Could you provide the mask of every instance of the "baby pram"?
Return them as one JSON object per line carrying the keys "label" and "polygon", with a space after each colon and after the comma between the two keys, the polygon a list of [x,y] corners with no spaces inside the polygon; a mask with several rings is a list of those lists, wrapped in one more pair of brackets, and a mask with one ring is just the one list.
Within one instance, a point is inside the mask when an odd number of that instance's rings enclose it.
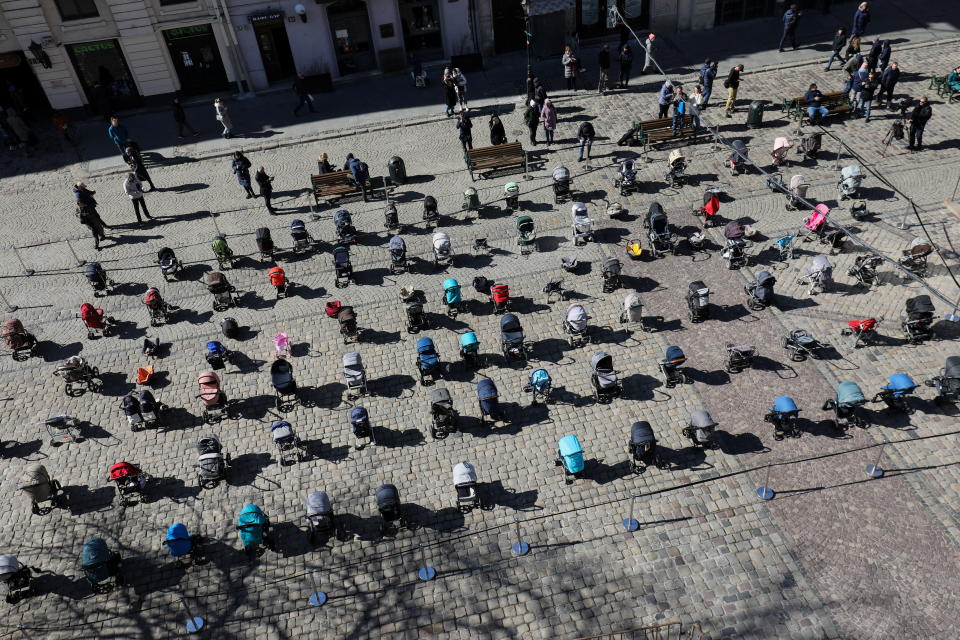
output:
{"label": "baby pram", "polygon": [[628,452],[631,458],[631,467],[633,472],[637,474],[643,473],[649,465],[653,465],[659,468],[664,468],[664,462],[658,453],[656,439],[650,423],[646,421],[637,421],[632,424]]}
{"label": "baby pram", "polygon": [[327,493],[322,491],[315,491],[307,494],[306,505],[306,521],[308,529],[308,537],[311,544],[315,543],[319,535],[331,534],[337,531],[336,519],[332,502]]}
{"label": "baby pram", "polygon": [[251,559],[262,554],[265,548],[274,548],[269,532],[270,528],[270,520],[258,505],[248,504],[243,507],[238,516],[236,525],[242,549]]}
{"label": "baby pram", "polygon": [[524,332],[518,317],[512,313],[508,313],[503,316],[500,321],[501,347],[504,358],[509,359],[514,358],[519,360],[526,361],[528,356],[528,350],[525,340]]}
{"label": "baby pram", "polygon": [[856,349],[862,344],[872,344],[878,335],[877,330],[880,320],[873,318],[864,318],[866,319],[847,321],[847,328],[841,330],[841,335],[846,336],[853,336],[853,341],[852,348]]}
{"label": "baby pram", "polygon": [[[57,480],[51,478],[47,470],[42,464],[34,463],[27,468],[22,478],[20,488],[29,498],[31,502],[31,512],[37,515],[45,515],[51,512],[54,508],[66,506],[66,494]],[[49,506],[43,506],[48,502]]]}
{"label": "baby pram", "polygon": [[535,405],[541,403],[548,404],[552,385],[552,381],[548,372],[544,369],[540,368],[532,371],[528,379],[528,384],[523,388],[524,392],[531,393],[531,403]]}
{"label": "baby pram", "polygon": [[817,153],[820,151],[822,142],[822,133],[817,132],[804,135],[797,149],[797,154],[811,160],[816,159]]}
{"label": "baby pram", "polygon": [[25,360],[36,354],[38,346],[38,341],[34,335],[26,331],[21,321],[17,318],[10,318],[2,323],[2,336],[6,347],[11,350],[13,359],[17,361]]}
{"label": "baby pram", "polygon": [[390,239],[389,250],[391,259],[390,270],[391,274],[396,275],[407,272],[406,244],[403,238],[399,236],[395,236]]}
{"label": "baby pram", "polygon": [[475,508],[482,508],[482,504],[478,489],[479,488],[476,471],[473,465],[468,462],[463,462],[456,464],[453,468],[453,481],[457,497],[457,507],[460,512],[465,514],[470,512]]}
{"label": "baby pram", "polygon": [[794,240],[796,236],[790,235],[788,236],[783,236],[775,240],[772,245],[772,248],[777,251],[779,260],[785,262],[793,258]]}
{"label": "baby pram", "polygon": [[87,264],[85,268],[85,276],[93,289],[95,298],[111,294],[115,285],[114,281],[108,278],[106,271],[99,262],[93,262]]}
{"label": "baby pram", "polygon": [[416,365],[420,380],[421,385],[426,385],[434,382],[442,377],[442,366],[439,355],[431,338],[427,337],[423,337],[418,340],[416,346],[417,354]]}
{"label": "baby pram", "polygon": [[687,163],[681,149],[673,149],[668,156],[668,170],[665,177],[668,187],[673,188],[687,184],[688,177],[686,173]]}
{"label": "baby pram", "polygon": [[863,410],[866,400],[861,389],[855,382],[845,381],[838,384],[834,398],[828,399],[821,408],[825,411],[834,411],[834,419],[831,423],[835,429],[846,431],[851,425],[865,429],[868,425]]}
{"label": "baby pram", "polygon": [[112,317],[106,317],[104,309],[100,308],[95,308],[91,303],[83,303],[80,308],[80,317],[86,326],[88,339],[93,339],[102,336],[107,336],[113,333],[115,323]]}
{"label": "baby pram", "polygon": [[477,190],[473,187],[469,187],[463,191],[463,201],[462,210],[467,211],[475,211],[479,213],[481,208],[481,204]]}
{"label": "baby pram", "polygon": [[270,373],[271,383],[274,389],[276,405],[278,411],[286,412],[292,409],[298,403],[297,392],[297,385],[293,375],[292,366],[285,358],[277,358],[271,363]]}
{"label": "baby pram", "polygon": [[933,251],[933,246],[929,244],[923,239],[916,237],[911,242],[909,248],[903,251],[902,256],[899,260],[899,264],[916,276],[920,278],[926,277],[927,273],[927,258]]}
{"label": "baby pram", "polygon": [[641,331],[645,331],[645,326],[643,314],[643,305],[639,294],[633,292],[625,295],[623,306],[620,317],[621,324],[627,324],[639,326]]}
{"label": "baby pram", "polygon": [[774,405],[764,417],[764,421],[773,425],[774,431],[774,439],[780,441],[786,436],[793,437],[800,437],[801,433],[798,426],[798,419],[800,411],[791,397],[785,396],[779,396],[775,398]]}
{"label": "baby pram", "polygon": [[[142,389],[138,392],[136,392],[139,409],[139,414],[143,421],[143,426],[147,428],[156,428],[159,424],[159,414],[167,409],[166,405],[157,402],[152,393],[146,389]],[[132,397],[135,392],[131,392],[128,397]]]}
{"label": "baby pram", "polygon": [[620,163],[617,177],[615,178],[614,185],[618,189],[621,196],[627,196],[634,192],[639,191],[639,185],[637,181],[637,175],[633,159],[626,159]]}
{"label": "baby pram", "polygon": [[837,187],[839,195],[841,201],[850,198],[857,198],[859,195],[859,191],[862,184],[863,174],[860,165],[851,165],[844,167],[841,171],[841,179],[838,183]]}
{"label": "baby pram", "polygon": [[612,356],[604,352],[598,352],[591,357],[591,365],[593,372],[591,376],[591,382],[594,389],[596,403],[601,404],[606,404],[622,394],[622,385],[618,377],[618,373],[613,367]]}
{"label": "baby pram", "polygon": [[106,593],[118,586],[124,584],[124,578],[121,568],[122,560],[120,554],[111,551],[104,540],[98,537],[92,537],[85,542],[81,553],[80,563],[84,576],[94,593],[101,594]]}
{"label": "baby pram", "polygon": [[603,260],[601,267],[601,274],[603,281],[602,289],[604,293],[609,293],[618,289],[622,286],[621,274],[622,270],[622,265],[621,261],[615,258],[607,258]]}
{"label": "baby pram", "polygon": [[583,203],[577,202],[572,204],[572,225],[573,239],[576,246],[581,246],[593,240],[592,220],[588,217],[587,206]]}
{"label": "baby pram", "polygon": [[727,161],[731,175],[737,175],[746,171],[747,169],[748,149],[742,140],[737,139],[732,141],[731,145],[732,149],[732,153],[728,156]]}
{"label": "baby pram", "polygon": [[800,209],[802,205],[801,200],[807,198],[807,192],[809,188],[809,184],[804,176],[800,174],[792,175],[789,185],[789,191],[786,195],[786,209],[792,211]]}
{"label": "baby pram", "polygon": [[790,351],[790,357],[792,361],[799,362],[804,360],[808,357],[819,358],[821,352],[827,345],[817,340],[804,329],[794,329],[786,336],[781,341],[781,346]]}
{"label": "baby pram", "polygon": [[296,434],[290,422],[284,420],[273,422],[270,428],[270,433],[272,441],[278,452],[280,466],[286,466],[303,461],[305,454],[304,446],[301,440]]}
{"label": "baby pram", "polygon": [[143,499],[143,493],[150,477],[137,466],[124,460],[111,466],[109,470],[109,479],[115,483],[121,505],[128,506]]}
{"label": "baby pram", "polygon": [[879,256],[870,254],[864,254],[856,257],[853,265],[848,271],[848,275],[856,278],[858,285],[869,288],[878,281],[877,267],[883,262],[883,258]]}
{"label": "baby pram", "polygon": [[332,254],[335,273],[335,288],[345,288],[353,278],[353,271],[348,247],[344,245],[339,245],[333,248]]}
{"label": "baby pram", "polygon": [[160,266],[161,272],[164,277],[165,281],[175,280],[177,276],[183,269],[182,262],[176,256],[174,250],[168,247],[164,247],[158,253],[157,264]]}
{"label": "baby pram", "polygon": [[211,434],[205,434],[199,438],[197,446],[198,458],[197,463],[198,483],[201,488],[208,489],[216,487],[220,481],[226,479],[229,471],[230,455],[223,453],[222,446],[218,438]]}
{"label": "baby pram", "polygon": [[185,525],[181,523],[174,523],[168,528],[164,539],[164,543],[171,557],[175,558],[177,562],[180,566],[185,566],[189,561],[198,562],[201,558],[201,551],[200,547],[201,539],[200,535],[191,535]]}
{"label": "baby pram", "polygon": [[287,280],[284,269],[279,266],[274,266],[268,270],[267,274],[271,285],[276,289],[277,299],[281,299],[287,297],[289,288],[291,283]]}
{"label": "baby pram", "polygon": [[452,249],[449,235],[444,232],[437,232],[433,234],[432,241],[434,256],[434,262],[436,267],[447,267],[451,265],[452,261]]}
{"label": "baby pram", "polygon": [[35,569],[20,563],[15,556],[3,553],[0,557],[0,579],[6,586],[7,593],[5,599],[8,604],[15,604],[36,594],[31,584],[31,578],[32,572],[39,572],[39,569]]}
{"label": "baby pram", "polygon": [[220,269],[232,268],[234,259],[234,255],[228,244],[225,236],[221,234],[215,236],[211,244],[211,248],[218,263]]}
{"label": "baby pram", "polygon": [[680,366],[685,363],[687,359],[681,348],[677,346],[668,346],[665,350],[665,355],[663,359],[659,361],[658,366],[664,378],[664,385],[668,388],[672,388],[679,384],[685,384],[687,379],[680,369]]}
{"label": "baby pram", "polygon": [[696,446],[704,448],[716,448],[716,444],[714,438],[715,429],[718,425],[712,418],[708,412],[704,410],[698,410],[693,412],[687,426],[682,430],[682,434],[686,437]]}
{"label": "baby pram", "polygon": [[228,416],[227,406],[228,402],[227,397],[220,387],[220,379],[213,370],[202,372],[198,378],[199,393],[197,397],[202,400],[203,410],[203,419],[208,424],[219,422]]}
{"label": "baby pram", "polygon": [[388,201],[385,210],[384,216],[385,218],[384,227],[389,233],[394,234],[399,233],[401,229],[396,205],[392,202]]}
{"label": "baby pram", "polygon": [[54,375],[62,379],[65,385],[64,392],[69,397],[76,397],[82,395],[88,390],[95,392],[99,390],[99,369],[91,366],[80,356],[72,356],[64,362],[58,365],[54,371]]}
{"label": "baby pram", "polygon": [[452,318],[457,316],[462,309],[464,303],[463,302],[461,287],[458,281],[453,278],[448,278],[442,282],[443,292],[442,298],[447,310],[447,315]]}
{"label": "baby pram", "polygon": [[745,232],[744,225],[738,220],[734,220],[727,223],[724,228],[724,234],[726,241],[726,245],[721,252],[721,257],[728,261],[728,267],[731,269],[737,269],[747,265],[749,261],[746,251],[749,242],[744,238]]}
{"label": "baby pram", "polygon": [[430,394],[430,411],[432,419],[431,436],[437,440],[445,438],[448,434],[456,430],[458,418],[458,413],[454,408],[451,396],[448,390],[442,386],[432,390]]}
{"label": "baby pram", "polygon": [[587,333],[589,317],[584,307],[580,304],[574,303],[569,306],[563,324],[564,331],[567,335],[571,348],[576,348],[585,345],[588,341]]}
{"label": "baby pram", "polygon": [[497,388],[493,380],[489,378],[483,378],[477,382],[476,390],[481,418],[481,423],[486,426],[488,419],[493,425],[501,420],[501,415]]}
{"label": "baby pram", "polygon": [[228,281],[225,275],[220,272],[208,272],[205,277],[205,283],[209,292],[213,295],[213,309],[216,311],[224,311],[233,306],[238,306],[239,302],[235,293],[236,289]]}
{"label": "baby pram", "polygon": [[752,345],[728,343],[725,348],[727,357],[725,369],[728,373],[738,373],[752,366],[757,354],[757,348]]}
{"label": "baby pram", "polygon": [[771,305],[774,299],[774,285],[777,283],[775,277],[765,270],[758,273],[757,280],[744,285],[744,289],[747,295],[747,306],[753,310],[762,310]]}
{"label": "baby pram", "polygon": [[291,221],[290,228],[290,232],[293,243],[293,249],[294,253],[298,253],[309,250],[310,246],[314,241],[312,237],[307,230],[304,220],[296,219]]}
{"label": "baby pram", "polygon": [[350,352],[342,355],[342,370],[345,378],[347,389],[347,400],[354,400],[369,393],[368,390],[367,381],[364,368],[360,354],[356,352]]}
{"label": "baby pram", "polygon": [[384,535],[396,533],[398,528],[408,528],[409,524],[404,516],[399,494],[397,488],[391,484],[384,484],[377,489],[375,493],[375,499],[378,511],[383,521],[381,527],[380,535]]}
{"label": "baby pram", "polygon": [[792,146],[792,145],[786,137],[777,137],[774,142],[771,154],[773,166],[777,167],[789,163],[787,155]]}
{"label": "baby pram", "polygon": [[53,417],[43,420],[43,424],[46,429],[49,438],[49,442],[52,447],[58,447],[64,444],[78,442],[84,440],[80,427],[80,423],[75,417],[67,415],[58,415]]}
{"label": "baby pram", "polygon": [[353,306],[346,306],[341,306],[337,312],[336,317],[344,345],[359,341],[359,332],[356,315]]}
{"label": "baby pram", "polygon": [[557,457],[555,462],[556,466],[562,467],[564,474],[564,480],[567,485],[572,484],[575,479],[582,477],[585,466],[583,447],[576,435],[567,435],[559,439]]}
{"label": "baby pram", "polygon": [[920,344],[925,340],[932,338],[933,334],[932,327],[935,309],[929,295],[920,295],[907,300],[905,306],[905,313],[901,318],[901,326],[907,340],[912,344]]}
{"label": "baby pram", "polygon": [[909,399],[918,385],[912,379],[909,375],[902,373],[895,373],[890,375],[888,384],[884,385],[878,393],[874,396],[873,402],[881,401],[885,403],[889,411],[893,412],[897,411],[910,414],[913,410],[908,403]]}
{"label": "baby pram", "polygon": [[480,349],[480,342],[475,332],[467,332],[460,335],[459,340],[460,347],[459,352],[462,359],[471,366],[475,367],[479,367],[481,363]]}
{"label": "baby pram", "polygon": [[149,287],[144,297],[143,301],[148,310],[151,326],[158,326],[166,323],[169,319],[171,308],[163,299],[159,291],[156,287]]}
{"label": "baby pram", "polygon": [[338,209],[333,216],[333,220],[337,237],[337,244],[349,245],[355,243],[357,232],[352,223],[352,216],[346,209]]}
{"label": "baby pram", "polygon": [[521,255],[527,255],[537,250],[536,233],[533,219],[529,216],[519,216],[516,221],[516,226],[518,235],[517,242]]}
{"label": "baby pram", "polygon": [[702,322],[710,317],[710,307],[709,298],[711,291],[703,281],[694,281],[689,284],[686,299],[690,321],[694,323]]}
{"label": "baby pram", "polygon": [[476,237],[474,240],[471,250],[474,257],[483,257],[490,256],[492,252],[492,249],[488,243],[487,238],[483,237]]}
{"label": "baby pram", "polygon": [[704,228],[715,226],[720,223],[718,214],[720,207],[720,201],[718,196],[710,190],[706,190],[704,194],[702,206],[694,206],[693,210],[693,214],[697,216],[702,216]]}
{"label": "baby pram", "polygon": [[661,205],[657,202],[653,202],[650,206],[648,213],[644,221],[644,228],[647,228],[651,252],[655,258],[668,251],[672,253],[676,253],[676,247],[673,241],[671,229],[666,215]]}
{"label": "baby pram", "polygon": [[406,304],[405,309],[407,332],[413,334],[425,329],[429,327],[428,319],[422,304],[418,302],[411,302]]}
{"label": "baby pram", "polygon": [[946,358],[944,367],[937,376],[924,382],[925,386],[934,388],[937,394],[934,400],[935,403],[950,402],[957,402],[960,398],[960,356],[953,355]]}
{"label": "baby pram", "polygon": [[[354,448],[358,450],[362,449],[367,444],[376,445],[375,436],[370,421],[369,414],[366,408],[362,406],[356,406],[351,409],[349,420],[355,441]],[[368,439],[368,443],[360,442]]]}
{"label": "baby pram", "polygon": [[220,370],[224,368],[226,362],[231,362],[232,354],[224,345],[217,341],[210,341],[206,343],[206,351],[205,359],[212,370]]}
{"label": "baby pram", "polygon": [[826,255],[817,255],[812,258],[810,263],[805,270],[803,275],[797,281],[798,284],[809,284],[808,295],[814,295],[825,292],[827,288],[833,281],[833,267]]}
{"label": "baby pram", "polygon": [[427,228],[433,228],[439,220],[438,206],[435,197],[427,195],[423,201],[423,219],[427,224]]}
{"label": "baby pram", "polygon": [[266,227],[261,227],[256,230],[255,235],[255,241],[261,260],[269,260],[273,258],[275,248],[270,229]]}
{"label": "baby pram", "polygon": [[561,165],[555,168],[552,173],[552,186],[554,195],[555,205],[564,202],[571,197],[571,191],[570,187],[571,181],[570,170],[566,167]]}
{"label": "baby pram", "polygon": [[519,197],[520,189],[518,183],[510,181],[504,185],[504,196],[506,208],[513,212],[519,208]]}
{"label": "baby pram", "polygon": [[[505,312],[509,309],[510,303],[510,298],[509,285],[505,284],[494,284],[488,281],[488,293],[493,304],[493,310],[495,314],[500,314]],[[475,279],[475,289],[477,284]]]}

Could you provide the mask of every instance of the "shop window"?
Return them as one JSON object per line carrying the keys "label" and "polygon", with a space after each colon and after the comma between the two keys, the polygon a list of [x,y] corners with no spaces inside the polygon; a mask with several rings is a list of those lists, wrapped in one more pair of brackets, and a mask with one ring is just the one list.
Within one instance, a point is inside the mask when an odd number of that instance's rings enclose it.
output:
{"label": "shop window", "polygon": [[589,26],[598,24],[600,15],[599,0],[582,0],[580,8],[580,25]]}
{"label": "shop window", "polygon": [[99,13],[94,0],[56,0],[56,4],[61,17],[65,21],[98,17]]}
{"label": "shop window", "polygon": [[442,58],[442,41],[439,8],[436,0],[401,0],[399,5],[402,27],[406,49],[421,58]]}
{"label": "shop window", "polygon": [[193,3],[197,0],[160,0],[160,5],[163,6],[177,5],[178,4]]}

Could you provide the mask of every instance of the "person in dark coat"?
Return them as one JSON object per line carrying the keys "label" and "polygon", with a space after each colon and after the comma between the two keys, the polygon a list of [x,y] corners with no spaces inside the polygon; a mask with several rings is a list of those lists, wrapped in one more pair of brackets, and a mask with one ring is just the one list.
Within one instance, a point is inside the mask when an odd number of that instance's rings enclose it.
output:
{"label": "person in dark coat", "polygon": [[536,134],[540,121],[540,113],[541,111],[536,101],[532,100],[528,103],[528,107],[524,114],[524,120],[530,132],[529,138],[532,145],[537,145]]}
{"label": "person in dark coat", "polygon": [[608,90],[608,77],[610,66],[610,55],[608,45],[604,44],[603,43],[597,57],[599,72],[598,93],[602,95]]}
{"label": "person in dark coat", "polygon": [[329,173],[335,171],[329,162],[328,157],[326,153],[321,153],[318,157],[318,174],[322,174]]}
{"label": "person in dark coat", "polygon": [[712,92],[713,84],[717,75],[718,62],[707,59],[700,69],[700,76],[703,96],[701,101],[700,110],[706,110]]}
{"label": "person in dark coat", "polygon": [[932,108],[927,97],[924,96],[919,99],[918,103],[914,108],[908,121],[910,126],[909,131],[909,140],[908,149],[919,151],[923,151],[923,135],[924,129],[927,123],[932,116]]}
{"label": "person in dark coat", "polygon": [[272,184],[273,178],[266,174],[264,167],[260,167],[255,174],[255,179],[260,189],[260,194],[263,198],[267,209],[270,214],[274,214],[275,212],[271,202],[272,194]]}
{"label": "person in dark coat", "polygon": [[587,121],[583,121],[580,125],[578,131],[578,137],[580,144],[578,161],[584,161],[584,151],[586,148],[586,158],[590,159],[592,146],[595,136],[595,131],[591,122]]}
{"label": "person in dark coat", "polygon": [[878,88],[878,81],[874,73],[870,72],[860,85],[859,99],[859,103],[858,107],[865,117],[865,122],[870,122],[873,100]]}
{"label": "person in dark coat", "polygon": [[368,202],[368,189],[370,186],[370,178],[368,166],[362,161],[351,153],[348,153],[344,169],[350,171],[355,183],[361,188],[364,202]]}
{"label": "person in dark coat", "polygon": [[232,163],[232,171],[237,178],[238,182],[245,190],[247,199],[254,198],[257,196],[252,189],[250,172],[251,162],[239,151],[235,151]]}
{"label": "person in dark coat", "polygon": [[535,88],[534,83],[534,78],[532,74],[528,74],[526,80],[526,97],[525,104],[534,99]]}
{"label": "person in dark coat", "polygon": [[624,44],[619,53],[619,67],[618,88],[624,88],[628,87],[631,71],[633,59],[633,54],[629,44]]}
{"label": "person in dark coat", "polygon": [[503,124],[497,115],[492,115],[489,121],[490,137],[491,145],[498,145],[506,143],[507,139]]}
{"label": "person in dark coat", "polygon": [[90,229],[92,236],[95,250],[100,251],[99,242],[107,237],[104,232],[104,228],[110,228],[110,226],[105,224],[100,217],[97,211],[97,202],[94,197],[95,192],[88,189],[83,182],[77,182],[72,191],[77,203],[75,214],[81,223]]}
{"label": "person in dark coat", "polygon": [[193,136],[198,136],[199,132],[192,127],[187,121],[185,111],[178,98],[174,96],[172,104],[172,112],[174,120],[177,124],[178,134],[178,138],[184,138],[184,128],[188,129]]}
{"label": "person in dark coat", "polygon": [[878,36],[873,42],[869,51],[866,56],[866,60],[868,61],[870,71],[874,71],[877,67],[879,62],[879,58],[882,48],[882,42]]}
{"label": "person in dark coat", "polygon": [[835,59],[839,59],[842,65],[845,61],[842,52],[847,42],[846,30],[839,27],[833,39],[832,48],[832,53],[827,65],[824,70],[829,72]]}
{"label": "person in dark coat", "polygon": [[456,85],[452,78],[452,77],[445,76],[441,84],[443,88],[446,108],[446,114],[448,117],[454,115],[454,111],[458,101]]}
{"label": "person in dark coat", "polygon": [[462,110],[459,114],[456,126],[459,133],[459,138],[464,149],[465,150],[472,149],[472,123],[466,110]]}
{"label": "person in dark coat", "polygon": [[311,113],[317,113],[313,106],[313,98],[308,89],[305,81],[305,77],[303,73],[298,73],[296,78],[293,83],[292,88],[298,98],[298,103],[293,112],[296,117],[300,109],[306,105]]}
{"label": "person in dark coat", "polygon": [[870,20],[869,7],[867,2],[861,2],[853,17],[853,23],[851,31],[851,38],[858,38],[862,37]]}
{"label": "person in dark coat", "polygon": [[893,62],[883,72],[880,77],[880,89],[877,93],[876,99],[878,108],[883,106],[885,96],[888,107],[893,107],[893,95],[895,88],[900,76],[900,70],[897,62]]}
{"label": "person in dark coat", "polygon": [[889,63],[892,52],[890,42],[889,40],[883,40],[877,63],[877,67],[881,72],[884,71]]}
{"label": "person in dark coat", "polygon": [[125,152],[127,159],[127,164],[140,182],[146,182],[150,187],[151,192],[156,189],[148,172],[142,157],[139,146],[134,140],[128,140]]}
{"label": "person in dark coat", "polygon": [[535,89],[534,98],[539,108],[541,111],[548,97],[545,87],[538,78],[534,78],[534,83]]}
{"label": "person in dark coat", "polygon": [[796,33],[799,20],[801,13],[797,4],[791,4],[782,17],[783,29],[782,36],[779,45],[779,52],[784,52],[783,46],[789,37],[793,49],[796,50],[798,47],[796,37]]}

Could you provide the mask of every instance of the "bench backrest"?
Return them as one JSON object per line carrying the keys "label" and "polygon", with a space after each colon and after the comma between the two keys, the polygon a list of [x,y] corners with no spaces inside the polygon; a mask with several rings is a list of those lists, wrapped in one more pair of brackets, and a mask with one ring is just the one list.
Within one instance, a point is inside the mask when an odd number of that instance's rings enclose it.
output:
{"label": "bench backrest", "polygon": [[523,150],[520,142],[509,142],[504,144],[483,147],[479,147],[469,150],[469,154],[472,159],[507,156],[523,156]]}
{"label": "bench backrest", "polygon": [[352,182],[353,178],[351,172],[346,170],[327,173],[311,175],[311,183],[315,188],[324,186],[342,184]]}

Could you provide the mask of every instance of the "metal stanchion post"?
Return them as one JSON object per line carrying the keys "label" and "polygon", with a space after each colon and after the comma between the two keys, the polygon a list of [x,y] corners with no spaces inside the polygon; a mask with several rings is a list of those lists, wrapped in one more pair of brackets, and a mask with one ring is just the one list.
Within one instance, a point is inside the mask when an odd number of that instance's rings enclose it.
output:
{"label": "metal stanchion post", "polygon": [[834,171],[839,170],[840,166],[840,162],[843,146],[842,142],[838,137],[837,141],[838,145],[835,161],[834,167]]}
{"label": "metal stanchion post", "polygon": [[65,242],[73,257],[76,262],[76,267],[83,266],[87,261],[79,259],[72,246],[68,238]]}
{"label": "metal stanchion post", "polygon": [[0,300],[2,300],[5,305],[7,313],[12,313],[19,309],[18,307],[10,304],[2,293],[0,291]]}
{"label": "metal stanchion post", "polygon": [[324,605],[328,599],[327,594],[320,589],[317,582],[316,575],[317,570],[315,568],[307,570],[311,580],[312,590],[309,596],[308,601],[311,606],[318,607]]}
{"label": "metal stanchion post", "polygon": [[182,594],[178,594],[187,614],[187,620],[185,625],[188,633],[196,633],[203,629],[205,623],[203,618],[198,616],[194,616],[191,611],[184,595]]}
{"label": "metal stanchion post", "polygon": [[622,526],[625,531],[632,532],[638,530],[639,526],[639,522],[634,517],[634,511],[635,501],[639,494],[633,494],[631,497],[629,514],[628,518],[622,520]]}
{"label": "metal stanchion post", "polygon": [[903,217],[900,222],[896,227],[901,230],[905,230],[911,226],[907,224],[907,218],[909,214],[912,210],[912,206],[911,206],[905,210]]}
{"label": "metal stanchion post", "polygon": [[768,484],[770,472],[772,468],[772,465],[768,465],[767,470],[763,484],[756,489],[756,496],[765,501],[773,499],[775,495],[775,491],[769,488]]}
{"label": "metal stanchion post", "polygon": [[436,570],[428,563],[426,549],[428,545],[425,541],[418,544],[420,551],[420,556],[422,563],[420,567],[418,567],[417,574],[421,581],[429,581],[436,577]]}
{"label": "metal stanchion post", "polygon": [[880,465],[881,460],[884,448],[888,442],[886,436],[884,436],[877,458],[874,464],[865,466],[865,473],[871,478],[877,479],[883,477],[885,471]]}
{"label": "metal stanchion post", "polygon": [[24,262],[21,255],[16,247],[12,247],[14,254],[23,268],[23,275],[30,276],[35,275],[35,270],[28,268]]}
{"label": "metal stanchion post", "polygon": [[216,235],[221,235],[221,232],[216,221],[216,214],[213,213],[215,212],[209,211],[213,224],[215,228]]}
{"label": "metal stanchion post", "polygon": [[530,550],[530,545],[521,539],[520,530],[520,517],[515,515],[515,542],[513,542],[511,546],[513,554],[519,556],[526,555]]}

